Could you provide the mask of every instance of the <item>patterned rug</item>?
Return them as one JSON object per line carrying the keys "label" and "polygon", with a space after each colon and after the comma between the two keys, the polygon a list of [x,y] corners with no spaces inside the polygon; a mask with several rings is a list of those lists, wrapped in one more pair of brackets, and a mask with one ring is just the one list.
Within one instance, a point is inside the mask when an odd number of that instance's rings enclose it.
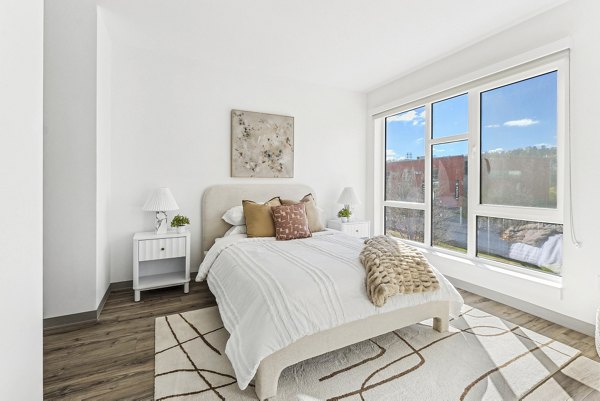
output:
{"label": "patterned rug", "polygon": [[[532,331],[512,324],[497,317],[465,305],[460,317],[451,320],[449,332],[442,334],[431,329],[431,320],[392,332],[300,363],[284,370],[279,381],[277,400],[296,400],[305,401],[328,400],[336,401],[377,400],[516,400],[522,398],[579,354],[577,350]],[[231,366],[224,352],[228,334],[223,328],[217,308],[213,307],[185,313],[157,318],[155,328],[155,400],[256,400],[254,388],[250,385],[244,392],[239,389]]]}

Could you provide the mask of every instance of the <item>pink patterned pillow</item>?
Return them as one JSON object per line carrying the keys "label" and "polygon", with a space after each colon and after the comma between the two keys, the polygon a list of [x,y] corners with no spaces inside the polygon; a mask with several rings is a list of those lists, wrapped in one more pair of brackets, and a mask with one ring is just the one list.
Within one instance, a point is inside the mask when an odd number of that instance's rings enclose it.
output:
{"label": "pink patterned pillow", "polygon": [[287,240],[311,237],[312,235],[309,229],[305,206],[303,203],[290,205],[276,206],[271,208],[273,216],[273,220],[275,225],[276,236],[276,240]]}

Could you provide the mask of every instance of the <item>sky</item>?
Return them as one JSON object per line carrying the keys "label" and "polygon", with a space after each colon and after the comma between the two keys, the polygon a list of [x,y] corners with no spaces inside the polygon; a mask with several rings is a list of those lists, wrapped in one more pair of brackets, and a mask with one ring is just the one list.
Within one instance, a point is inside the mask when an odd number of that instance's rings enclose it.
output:
{"label": "sky", "polygon": [[[499,152],[533,146],[556,147],[557,113],[557,72],[545,74],[481,93],[481,144],[483,152]],[[415,109],[391,116],[386,119],[386,157],[388,161],[405,159],[409,153],[413,159],[424,156],[425,120],[425,107]],[[432,104],[432,133],[434,139],[468,132],[468,95],[464,94]],[[433,156],[441,157],[465,154],[464,142],[433,147]]]}

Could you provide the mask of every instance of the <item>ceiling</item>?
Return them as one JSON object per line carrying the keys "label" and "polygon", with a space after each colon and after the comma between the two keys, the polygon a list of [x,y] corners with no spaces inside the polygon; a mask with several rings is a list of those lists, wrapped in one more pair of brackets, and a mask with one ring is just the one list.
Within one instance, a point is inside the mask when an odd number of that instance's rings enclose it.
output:
{"label": "ceiling", "polygon": [[111,39],[128,45],[198,59],[216,68],[236,69],[242,72],[257,73],[350,90],[364,92],[452,53],[517,23],[565,2],[566,0],[423,0],[417,1],[395,0],[120,0],[99,0]]}

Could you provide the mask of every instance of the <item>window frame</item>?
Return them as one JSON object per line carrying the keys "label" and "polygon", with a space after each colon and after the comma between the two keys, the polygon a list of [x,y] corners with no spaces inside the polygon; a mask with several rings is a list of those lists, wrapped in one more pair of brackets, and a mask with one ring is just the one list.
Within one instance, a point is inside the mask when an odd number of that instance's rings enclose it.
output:
{"label": "window frame", "polygon": [[[385,232],[385,219],[384,206],[423,210],[425,215],[424,243],[408,241],[417,246],[436,252],[446,253],[469,261],[478,266],[487,265],[552,281],[560,280],[565,271],[564,262],[560,276],[483,258],[477,256],[477,229],[476,222],[478,216],[512,219],[565,225],[566,208],[565,201],[565,193],[567,188],[565,168],[568,151],[567,144],[569,113],[569,52],[560,52],[551,55],[493,73],[484,77],[410,102],[373,116],[374,122],[374,133],[381,138],[373,143],[375,147],[379,145],[382,155],[380,167],[375,170],[376,190],[374,215],[376,232]],[[556,209],[547,208],[481,204],[481,103],[481,93],[555,71],[557,72],[557,203]],[[432,245],[432,145],[456,142],[467,139],[468,147],[468,178],[467,253],[463,253]],[[386,118],[419,107],[425,107],[425,169],[424,174],[425,190],[423,203],[385,200],[386,142]],[[432,104],[465,94],[468,96],[468,133],[433,139],[432,127]],[[384,191],[378,191],[380,184]]]}

